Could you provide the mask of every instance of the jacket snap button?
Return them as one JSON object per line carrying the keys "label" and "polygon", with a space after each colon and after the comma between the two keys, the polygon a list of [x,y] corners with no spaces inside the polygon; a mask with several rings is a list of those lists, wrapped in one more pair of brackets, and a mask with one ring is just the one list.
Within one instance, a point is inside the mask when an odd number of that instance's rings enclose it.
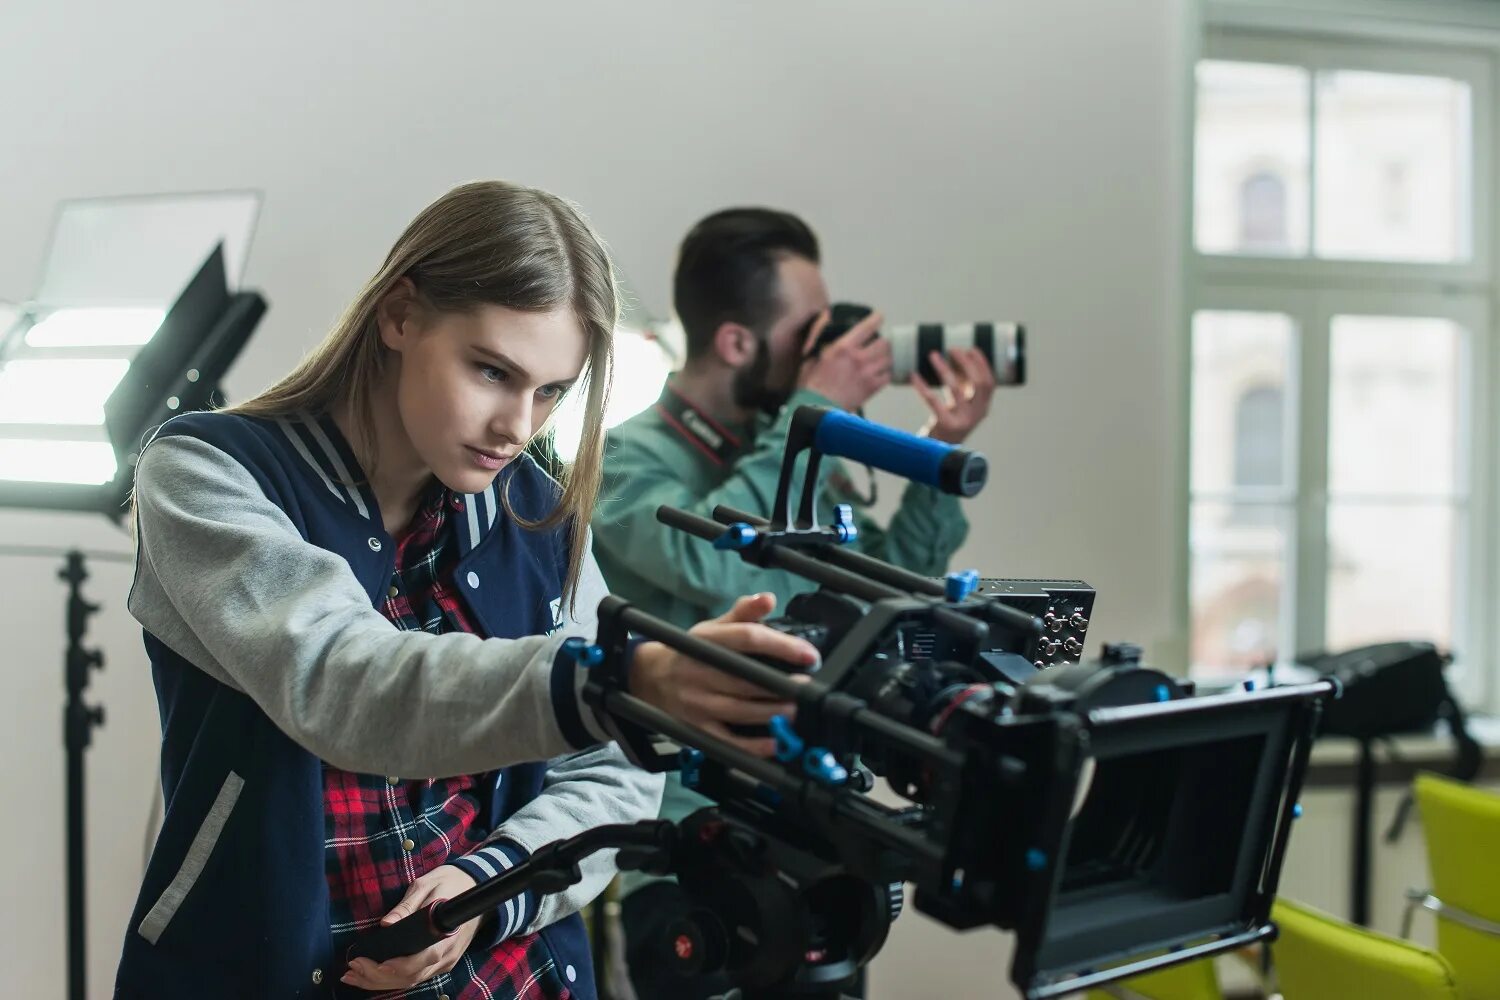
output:
{"label": "jacket snap button", "polygon": [[314,985],[320,985],[323,980],[323,973],[321,969],[314,969],[311,976],[312,981]]}
{"label": "jacket snap button", "polygon": [[576,981],[577,975],[575,967],[571,965],[566,966],[565,973],[567,980],[571,983]]}
{"label": "jacket snap button", "polygon": [[470,571],[467,575],[466,579],[470,588],[475,589],[479,588],[479,578],[476,572]]}
{"label": "jacket snap button", "polygon": [[370,537],[367,542],[368,546],[371,551],[378,552],[381,550],[382,546],[381,540],[375,537]]}

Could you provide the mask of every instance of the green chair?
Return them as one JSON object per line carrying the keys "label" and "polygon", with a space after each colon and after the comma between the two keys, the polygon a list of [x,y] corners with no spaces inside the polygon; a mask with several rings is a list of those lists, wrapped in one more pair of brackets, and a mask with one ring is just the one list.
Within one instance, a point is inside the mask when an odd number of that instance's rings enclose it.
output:
{"label": "green chair", "polygon": [[1271,948],[1276,975],[1283,1000],[1463,1000],[1453,969],[1442,955],[1417,945],[1361,928],[1301,904],[1279,899],[1273,909],[1273,919],[1280,931]]}
{"label": "green chair", "polygon": [[1402,935],[1409,934],[1412,915],[1418,906],[1437,914],[1437,950],[1452,964],[1467,1000],[1500,1000],[1500,794],[1426,772],[1415,779],[1414,792],[1422,820],[1432,887],[1430,891],[1410,890]]}

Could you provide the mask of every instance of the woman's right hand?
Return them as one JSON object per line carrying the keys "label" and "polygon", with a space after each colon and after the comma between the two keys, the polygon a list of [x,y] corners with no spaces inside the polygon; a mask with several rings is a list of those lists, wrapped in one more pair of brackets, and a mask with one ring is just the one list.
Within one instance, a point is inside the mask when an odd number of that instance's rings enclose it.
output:
{"label": "woman's right hand", "polygon": [[[765,726],[774,715],[795,716],[795,705],[760,687],[705,664],[659,642],[645,642],[638,647],[630,667],[629,692],[673,716],[698,727],[757,756],[768,757],[774,753],[774,741],[769,738],[748,738],[734,734],[729,725]],[[717,619],[700,623],[689,630],[694,635],[749,656],[775,659],[810,668],[818,662],[818,652],[810,643],[759,624],[776,607],[775,595],[763,593],[741,597],[732,609]]]}

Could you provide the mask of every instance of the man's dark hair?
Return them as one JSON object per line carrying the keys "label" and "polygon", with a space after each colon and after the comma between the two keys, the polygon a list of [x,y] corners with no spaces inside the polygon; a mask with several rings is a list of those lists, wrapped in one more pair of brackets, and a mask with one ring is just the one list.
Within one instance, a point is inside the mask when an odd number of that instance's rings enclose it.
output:
{"label": "man's dark hair", "polygon": [[710,350],[714,333],[723,322],[737,322],[764,336],[776,318],[780,306],[776,264],[783,256],[794,255],[819,263],[819,248],[816,236],[807,224],[791,213],[762,208],[736,208],[719,211],[699,221],[682,241],[674,277],[673,304],[685,330],[688,360],[698,358]]}

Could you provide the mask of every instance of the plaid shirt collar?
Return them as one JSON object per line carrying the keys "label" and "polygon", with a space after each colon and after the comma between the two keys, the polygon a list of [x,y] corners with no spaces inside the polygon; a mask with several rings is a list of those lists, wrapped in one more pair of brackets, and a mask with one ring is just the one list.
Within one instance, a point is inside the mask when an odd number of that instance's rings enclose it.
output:
{"label": "plaid shirt collar", "polygon": [[452,519],[466,514],[467,499],[434,482],[420,502],[408,531],[397,540],[395,572],[381,612],[400,629],[441,634],[452,631],[475,632],[450,579],[459,556],[453,542]]}

